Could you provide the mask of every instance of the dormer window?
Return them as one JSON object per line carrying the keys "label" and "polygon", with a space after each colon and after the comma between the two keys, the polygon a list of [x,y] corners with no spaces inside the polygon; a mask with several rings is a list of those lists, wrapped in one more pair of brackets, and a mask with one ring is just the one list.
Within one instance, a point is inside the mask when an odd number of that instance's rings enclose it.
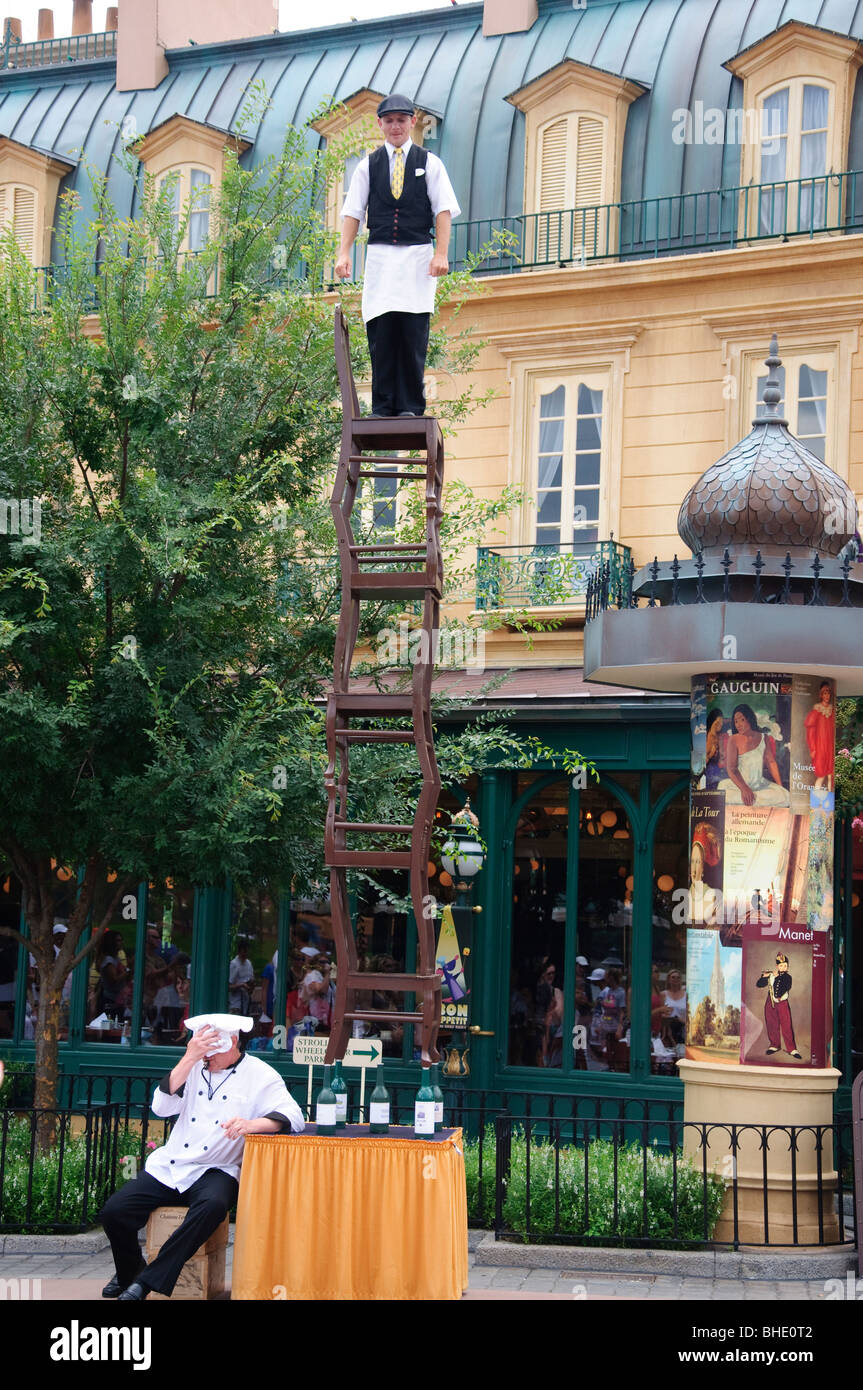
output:
{"label": "dormer window", "polygon": [[863,46],[859,42],[794,20],[788,22],[724,64],[743,81],[743,109],[760,112],[759,139],[741,144],[740,185],[746,189],[757,184],[752,199],[742,199],[739,232],[741,239],[840,229],[843,224],[845,191],[842,182],[829,176],[847,171],[852,99],[858,70],[863,62]]}
{"label": "dormer window", "polygon": [[506,98],[525,114],[525,211],[530,221],[525,233],[525,264],[580,263],[588,258],[613,253],[617,224],[600,209],[619,201],[621,159],[626,116],[630,103],[647,89],[639,84],[567,59]]}
{"label": "dormer window", "polygon": [[51,153],[20,144],[6,137],[0,137],[0,227],[5,232],[11,227],[17,242],[26,258],[35,266],[45,266],[51,263],[51,243],[56,202],[61,179],[75,168],[74,163]]}
{"label": "dormer window", "polygon": [[170,187],[169,198],[175,234],[179,234],[181,213],[188,212],[179,251],[193,253],[201,251],[209,240],[211,212],[221,184],[226,149],[242,153],[251,147],[249,142],[218,128],[193,121],[176,114],[141,138],[133,147],[146,173],[155,179],[160,191]]}

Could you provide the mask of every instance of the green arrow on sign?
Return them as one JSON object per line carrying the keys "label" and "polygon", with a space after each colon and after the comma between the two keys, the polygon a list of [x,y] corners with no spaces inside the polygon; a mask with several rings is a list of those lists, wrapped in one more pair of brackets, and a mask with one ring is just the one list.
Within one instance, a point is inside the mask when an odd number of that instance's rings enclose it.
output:
{"label": "green arrow on sign", "polygon": [[356,1049],[351,1052],[351,1058],[367,1057],[373,1059],[378,1055],[377,1049],[371,1048],[367,1051]]}

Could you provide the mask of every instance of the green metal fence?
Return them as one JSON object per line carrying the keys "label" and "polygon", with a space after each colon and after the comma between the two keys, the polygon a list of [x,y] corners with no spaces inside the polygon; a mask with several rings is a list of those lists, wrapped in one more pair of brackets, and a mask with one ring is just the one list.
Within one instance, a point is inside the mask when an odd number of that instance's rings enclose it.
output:
{"label": "green metal fence", "polygon": [[568,605],[584,601],[589,578],[606,564],[612,576],[622,578],[628,572],[631,553],[629,547],[610,540],[572,543],[568,545],[535,545],[531,547],[504,546],[495,548],[481,547],[477,550],[476,604],[477,610]]}
{"label": "green metal fence", "polygon": [[769,239],[811,238],[824,233],[863,232],[863,173],[851,171],[814,178],[791,180],[501,218],[487,218],[455,223],[452,230],[451,258],[456,268],[464,268],[469,255],[477,256],[496,233],[509,232],[512,246],[485,258],[479,270],[511,273],[524,269],[587,264],[602,261],[648,258],[692,252],[729,249]]}

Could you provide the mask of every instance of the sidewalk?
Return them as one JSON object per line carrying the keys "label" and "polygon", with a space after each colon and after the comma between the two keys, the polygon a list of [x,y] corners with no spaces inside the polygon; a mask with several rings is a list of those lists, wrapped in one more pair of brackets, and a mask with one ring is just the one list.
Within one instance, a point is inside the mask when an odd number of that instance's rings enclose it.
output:
{"label": "sidewalk", "polygon": [[[543,1249],[531,1247],[529,1266],[478,1264],[476,1248],[482,1233],[471,1233],[470,1282],[464,1300],[518,1299],[584,1301],[632,1300],[645,1301],[817,1301],[827,1299],[826,1279],[735,1279],[674,1274],[670,1272],[648,1274],[599,1271],[579,1266],[580,1250],[554,1251],[556,1267],[542,1264]],[[21,1287],[19,1295],[46,1300],[100,1301],[102,1288],[114,1272],[108,1245],[98,1250],[69,1250],[56,1254],[0,1253],[0,1281],[30,1280],[26,1291]],[[226,1262],[226,1277],[230,1281],[233,1250],[233,1227]],[[3,1285],[7,1299],[11,1293],[8,1283]]]}

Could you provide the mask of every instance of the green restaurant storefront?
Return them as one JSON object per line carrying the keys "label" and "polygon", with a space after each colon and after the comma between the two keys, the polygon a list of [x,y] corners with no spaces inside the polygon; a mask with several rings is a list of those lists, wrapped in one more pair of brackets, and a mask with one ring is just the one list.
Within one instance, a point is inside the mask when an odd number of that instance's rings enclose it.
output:
{"label": "green restaurant storefront", "polygon": [[[573,748],[596,766],[600,779],[574,777],[550,766],[489,770],[442,799],[442,822],[467,794],[478,817],[487,857],[470,890],[469,905],[482,911],[456,913],[469,996],[469,1033],[441,1036],[445,1048],[457,1043],[462,1074],[448,1084],[499,1096],[558,1095],[683,1099],[675,1063],[683,1054],[686,1005],[685,924],[675,920],[675,891],[688,884],[688,702],[676,697],[592,695],[574,702],[510,702],[507,717],[519,730],[558,752]],[[183,1016],[232,1006],[257,1018],[251,1045],[288,1076],[306,1075],[289,1060],[296,1035],[327,1032],[331,1000],[326,967],[333,948],[327,898],[293,900],[270,884],[200,888],[171,882],[143,885],[117,912],[108,948],[79,966],[66,990],[62,1012],[61,1071],[67,1075],[159,1077],[178,1054]],[[834,962],[834,1063],[843,1073],[836,1104],[845,1109],[863,1045],[852,969],[855,944],[861,951],[863,852],[855,859],[850,819],[837,831],[837,914]],[[0,1056],[13,1063],[32,1061],[38,972],[25,949],[0,936]],[[355,901],[359,955],[376,971],[412,969],[414,933],[386,896],[386,886]],[[394,1018],[392,1027],[377,1027],[392,1082],[410,1084],[418,1074],[412,1030]],[[18,925],[21,887],[8,873],[0,884],[0,923]],[[57,865],[56,921],[62,925],[76,884],[72,870]],[[438,862],[434,882],[441,901],[454,901],[455,889]],[[243,969],[231,965],[244,941],[255,978],[242,982]],[[396,996],[377,996],[375,1009],[396,1009]]]}

